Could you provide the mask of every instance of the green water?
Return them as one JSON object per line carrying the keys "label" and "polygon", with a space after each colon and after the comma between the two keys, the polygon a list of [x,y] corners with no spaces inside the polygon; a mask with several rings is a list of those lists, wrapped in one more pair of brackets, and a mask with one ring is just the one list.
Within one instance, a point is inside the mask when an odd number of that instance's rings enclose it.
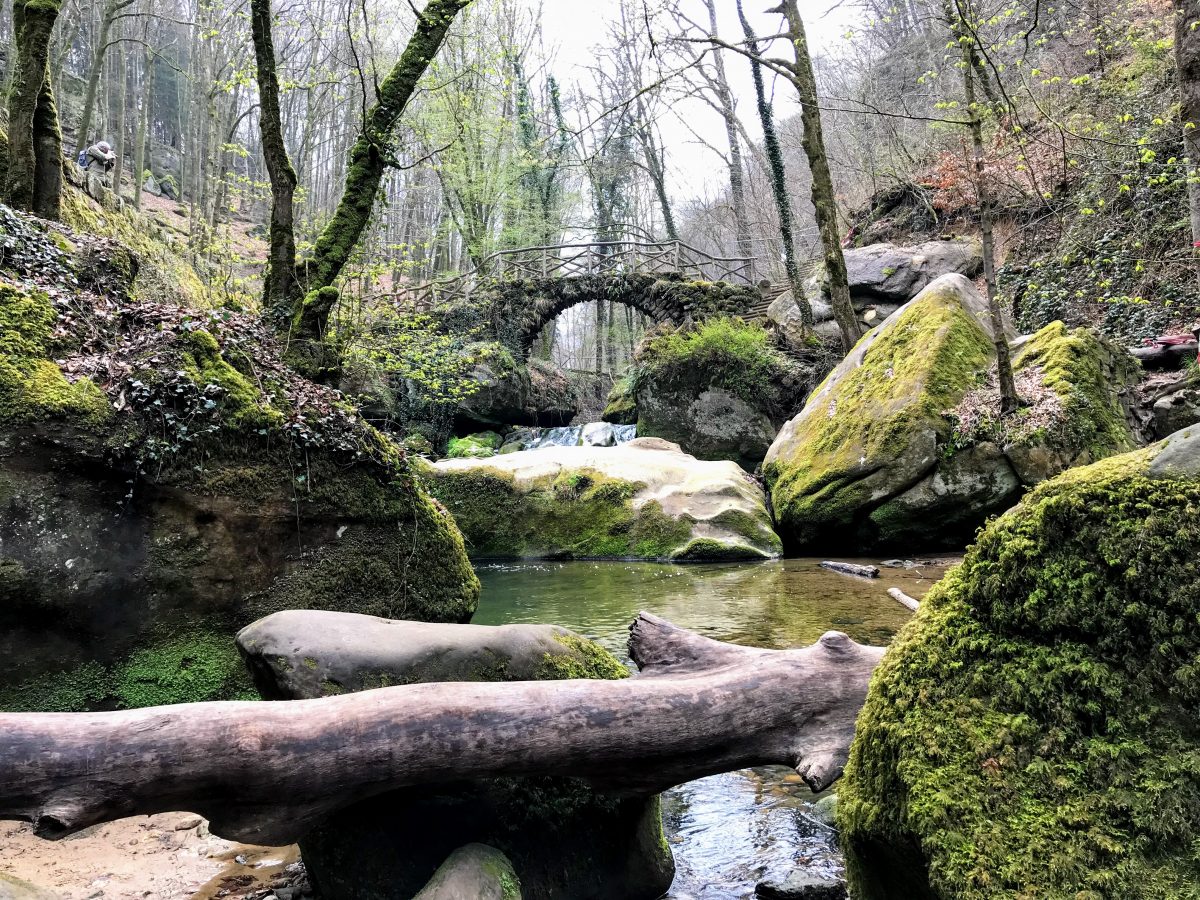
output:
{"label": "green water", "polygon": [[[885,593],[894,586],[919,599],[944,572],[943,566],[930,565],[904,569],[884,569],[879,580],[866,580],[834,574],[820,568],[816,559],[794,559],[767,563],[678,566],[641,563],[553,562],[480,566],[483,595],[473,622],[483,624],[534,622],[562,624],[596,640],[625,660],[628,625],[642,609],[716,639],[760,647],[785,648],[810,644],[827,630],[842,630],[859,642],[886,645],[912,614]],[[832,831],[811,818],[813,796],[790,769],[771,767],[715,776],[681,786],[667,793],[664,804],[666,829],[676,858],[677,876],[669,897],[673,900],[746,900],[759,880],[783,876],[796,867],[834,875],[842,869]]]}

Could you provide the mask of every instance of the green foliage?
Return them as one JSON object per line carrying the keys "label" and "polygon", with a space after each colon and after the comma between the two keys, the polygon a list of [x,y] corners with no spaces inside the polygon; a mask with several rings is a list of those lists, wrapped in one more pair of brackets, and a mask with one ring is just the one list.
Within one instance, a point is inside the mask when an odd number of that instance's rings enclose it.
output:
{"label": "green foliage", "polygon": [[926,873],[929,886],[903,895],[976,900],[1003,898],[1174,900],[1200,897],[1200,758],[1194,714],[1200,703],[1200,556],[1200,484],[1195,480],[1154,480],[1145,475],[1152,448],[1068,472],[1041,487],[984,531],[964,562],[927,595],[917,616],[893,644],[873,680],[839,796],[839,819],[858,898],[887,897],[915,873]]}
{"label": "green foliage", "polygon": [[504,440],[494,432],[484,432],[460,438],[450,438],[447,453],[447,458],[487,458],[495,455]]}

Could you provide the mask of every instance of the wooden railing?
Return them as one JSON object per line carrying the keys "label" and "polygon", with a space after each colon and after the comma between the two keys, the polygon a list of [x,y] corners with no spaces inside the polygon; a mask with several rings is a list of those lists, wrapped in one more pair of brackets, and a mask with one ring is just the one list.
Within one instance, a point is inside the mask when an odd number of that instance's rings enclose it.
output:
{"label": "wooden railing", "polygon": [[676,274],[708,281],[722,281],[739,284],[751,284],[754,276],[754,260],[741,257],[727,258],[714,256],[680,241],[657,243],[634,241],[612,241],[581,244],[565,244],[501,251],[484,258],[477,267],[466,273],[397,290],[395,298],[418,308],[427,308],[440,303],[467,298],[484,284],[507,279],[552,278],[637,274]]}

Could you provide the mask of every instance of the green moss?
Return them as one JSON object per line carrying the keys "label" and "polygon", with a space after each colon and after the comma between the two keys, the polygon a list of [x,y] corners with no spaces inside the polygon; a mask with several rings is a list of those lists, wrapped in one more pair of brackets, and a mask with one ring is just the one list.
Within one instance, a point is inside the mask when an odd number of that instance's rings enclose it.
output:
{"label": "green moss", "polygon": [[629,676],[629,671],[614,656],[594,642],[573,634],[560,634],[555,636],[555,640],[566,648],[569,653],[546,653],[537,669],[535,680],[602,679],[621,679]]}
{"label": "green moss", "polygon": [[109,421],[113,411],[100,389],[87,378],[71,384],[55,363],[48,358],[52,348],[52,331],[56,317],[48,296],[37,290],[23,290],[0,282],[0,425],[13,426],[30,424],[50,419],[65,420],[89,430],[99,429]]}
{"label": "green moss", "polygon": [[[1072,450],[1085,451],[1095,460],[1134,449],[1135,442],[1116,394],[1120,386],[1137,382],[1137,365],[1124,351],[1103,342],[1094,332],[1084,328],[1069,330],[1060,320],[1043,328],[1028,341],[1014,361],[1017,370],[1036,365],[1043,371],[1043,383],[1062,398],[1068,426],[1061,434],[1050,435],[1054,443],[1068,445]],[[1111,360],[1116,372],[1105,370],[1105,360]]]}
{"label": "green moss", "polygon": [[0,687],[0,710],[14,711],[74,712],[106,707],[133,708],[180,703],[257,698],[248,674],[229,636],[217,633],[200,632],[189,635],[173,637],[140,648],[119,662],[109,665],[88,661],[62,671],[46,673],[29,679]]}
{"label": "green moss", "polygon": [[1200,480],[1153,480],[1146,473],[1156,447],[1070,471],[1040,487],[984,531],[964,561],[926,596],[917,615],[889,650],[873,679],[840,793],[838,814],[857,898],[935,897],[941,900],[1123,898],[1154,900],[1200,897],[1200,653]]}
{"label": "green moss", "polygon": [[873,488],[860,479],[885,461],[897,457],[909,446],[914,433],[932,429],[941,441],[949,437],[951,428],[942,412],[953,408],[991,362],[993,351],[990,338],[960,303],[954,289],[928,290],[881,333],[863,338],[870,342],[859,366],[846,373],[829,391],[829,379],[814,393],[797,424],[796,436],[764,469],[781,531],[798,546],[825,540],[854,529],[856,517],[871,505]]}
{"label": "green moss", "polygon": [[224,425],[234,430],[255,431],[276,428],[284,423],[284,414],[264,402],[262,391],[225,359],[215,338],[203,329],[187,332],[184,342],[188,349],[183,353],[184,369],[191,380],[200,388],[219,387],[222,418]]}
{"label": "green moss", "polygon": [[460,438],[451,438],[448,445],[447,458],[487,458],[495,455],[497,450],[503,445],[503,438],[495,432],[487,431]]}
{"label": "green moss", "polygon": [[606,422],[625,425],[636,424],[638,415],[636,391],[633,378],[626,376],[617,380],[609,394],[601,419]]}
{"label": "green moss", "polygon": [[132,708],[223,699],[257,699],[247,671],[229,635],[218,633],[201,633],[193,635],[174,638],[136,651],[112,673],[113,692],[123,707]]}

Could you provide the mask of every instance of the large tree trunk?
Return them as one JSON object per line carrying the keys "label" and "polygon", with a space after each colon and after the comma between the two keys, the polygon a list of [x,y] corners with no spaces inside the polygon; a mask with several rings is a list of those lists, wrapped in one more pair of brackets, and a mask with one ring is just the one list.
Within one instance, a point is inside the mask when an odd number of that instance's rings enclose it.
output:
{"label": "large tree trunk", "polygon": [[841,774],[870,675],[884,650],[860,645],[833,631],[808,648],[784,651],[761,650],[714,642],[643,613],[631,627],[630,652],[643,673],[627,680],[488,683],[465,682],[414,684],[306,701],[203,703],[108,713],[0,714],[0,818],[31,821],[41,837],[57,838],[104,821],[177,809],[206,816],[215,835],[272,846],[294,842],[325,816],[356,801],[405,786],[505,776],[552,775],[586,777],[609,790],[645,794],[703,776],[763,764],[793,765],[812,790],[823,790]]}
{"label": "large tree trunk", "polygon": [[[800,313],[802,326],[806,333],[812,329],[814,321],[812,308],[803,291],[795,249],[792,211],[789,197],[781,143],[776,130],[772,106],[767,97],[762,65],[753,58],[751,63],[760,123],[764,134],[764,146],[779,223],[787,280]],[[737,9],[749,51],[757,57],[759,51],[756,35],[743,9],[742,0],[737,0]]]}
{"label": "large tree trunk", "polygon": [[1175,0],[1175,50],[1181,106],[1180,115],[1187,162],[1189,209],[1193,244],[1200,248],[1200,0]]}
{"label": "large tree trunk", "polygon": [[294,230],[294,195],[297,184],[297,176],[289,157],[285,142],[279,102],[279,87],[273,38],[271,0],[251,0],[251,25],[256,57],[256,67],[260,101],[260,126],[264,159],[271,185],[272,197],[269,238],[270,246],[264,283],[264,308],[285,320],[291,311],[288,307],[295,276],[296,252]]}
{"label": "large tree trunk", "polygon": [[789,36],[795,53],[794,83],[800,95],[802,121],[804,130],[803,145],[811,172],[811,193],[822,244],[832,309],[840,330],[844,349],[848,353],[862,336],[862,328],[855,313],[850,295],[847,268],[842,250],[835,192],[825,147],[814,73],[804,25],[795,0],[784,0],[781,6],[789,25]]}
{"label": "large tree trunk", "polygon": [[393,131],[427,67],[440,48],[455,17],[472,0],[429,0],[419,17],[416,29],[399,60],[379,87],[377,100],[368,113],[365,129],[350,149],[343,193],[334,214],[315,242],[312,258],[298,267],[299,286],[292,291],[296,337],[303,339],[320,339],[324,334],[335,297],[322,289],[332,287],[350,258],[369,222],[384,174],[391,157],[389,146]]}
{"label": "large tree trunk", "polygon": [[60,10],[61,0],[15,0],[13,7],[16,60],[12,84],[8,99],[9,121],[9,148],[8,169],[4,195],[11,206],[30,211],[45,218],[58,219],[60,212],[63,158],[61,132],[49,74],[49,49],[52,32]]}
{"label": "large tree trunk", "polygon": [[[721,50],[714,48],[715,90],[725,126],[730,155],[729,162],[731,201],[737,252],[740,256],[753,258],[746,209],[744,168],[735,106]],[[705,0],[709,18],[710,34],[715,38],[718,33],[716,0]]]}
{"label": "large tree trunk", "polygon": [[954,0],[946,4],[952,30],[961,49],[964,89],[972,141],[974,171],[979,209],[984,275],[997,360],[1001,416],[1017,412],[1020,404],[998,295],[995,256],[993,196],[987,179],[982,120],[976,92],[976,74],[981,69],[974,38],[976,23],[964,21],[964,16],[976,17],[969,2]]}

